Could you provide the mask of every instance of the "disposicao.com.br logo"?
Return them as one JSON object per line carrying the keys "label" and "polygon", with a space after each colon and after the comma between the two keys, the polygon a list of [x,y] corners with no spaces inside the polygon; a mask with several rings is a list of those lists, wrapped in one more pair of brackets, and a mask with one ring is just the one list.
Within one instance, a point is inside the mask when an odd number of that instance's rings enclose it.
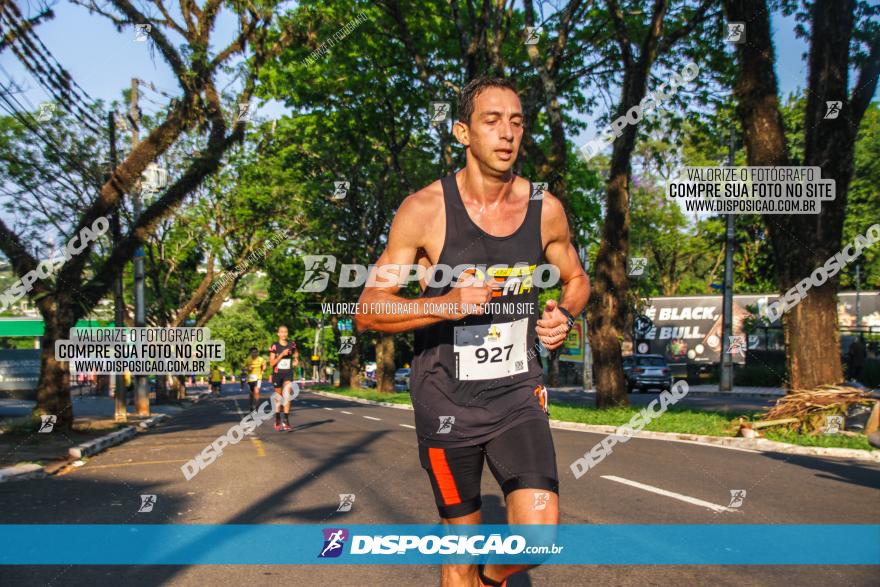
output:
{"label": "disposicao.com.br logo", "polygon": [[468,281],[457,283],[462,274],[468,274],[482,281],[493,279],[504,288],[504,293],[517,294],[527,292],[534,286],[542,288],[552,287],[558,283],[560,276],[559,268],[552,264],[531,265],[525,262],[491,265],[459,264],[454,267],[444,264],[438,264],[427,267],[417,264],[385,264],[381,265],[341,264],[337,273],[337,258],[332,255],[303,255],[305,271],[298,292],[318,293],[323,292],[329,287],[332,277],[338,274],[337,287],[343,288],[403,286],[409,283],[425,280],[428,286],[438,288],[450,285],[456,287],[468,285]]}
{"label": "disposicao.com.br logo", "polygon": [[[351,535],[349,555],[405,555],[409,554],[432,555],[468,555],[472,556],[489,555],[560,554],[564,547],[555,545],[529,546],[524,536],[515,534],[505,536],[495,533],[487,535],[483,534],[469,535],[396,535]],[[345,528],[323,529],[324,539],[319,558],[340,557],[349,534]]]}

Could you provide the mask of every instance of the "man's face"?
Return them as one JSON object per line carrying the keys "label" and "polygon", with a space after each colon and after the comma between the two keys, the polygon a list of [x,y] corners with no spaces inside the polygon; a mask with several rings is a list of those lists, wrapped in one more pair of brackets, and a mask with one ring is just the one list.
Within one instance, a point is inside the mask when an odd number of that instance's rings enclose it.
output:
{"label": "man's face", "polygon": [[279,339],[284,340],[286,340],[288,335],[288,331],[287,327],[283,326],[279,328],[277,332]]}
{"label": "man's face", "polygon": [[487,167],[500,173],[505,173],[511,169],[516,159],[523,134],[523,117],[521,103],[516,93],[506,88],[491,87],[480,92],[474,102],[474,109],[468,125],[457,122],[454,129],[457,139],[470,148],[471,154]]}
{"label": "man's face", "polygon": [[258,354],[258,351],[256,350],[252,350],[251,353],[251,357],[256,358]]}

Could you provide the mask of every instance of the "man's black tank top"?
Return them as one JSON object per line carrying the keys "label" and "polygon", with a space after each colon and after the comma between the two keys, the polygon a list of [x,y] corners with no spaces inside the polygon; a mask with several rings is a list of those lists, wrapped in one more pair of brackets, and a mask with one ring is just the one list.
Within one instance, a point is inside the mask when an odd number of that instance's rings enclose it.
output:
{"label": "man's black tank top", "polygon": [[439,276],[427,285],[420,298],[432,298],[448,293],[465,267],[478,267],[477,276],[495,280],[502,287],[492,297],[489,313],[453,321],[443,321],[415,331],[415,355],[412,366],[411,384],[414,391],[439,389],[454,403],[460,406],[487,406],[491,400],[531,379],[540,385],[542,370],[537,357],[538,339],[535,330],[538,312],[538,288],[532,283],[534,270],[544,262],[541,228],[542,199],[529,199],[525,220],[514,233],[503,237],[492,236],[478,227],[468,215],[457,186],[454,173],[441,180],[446,216],[445,240],[437,263],[456,268],[448,285]]}

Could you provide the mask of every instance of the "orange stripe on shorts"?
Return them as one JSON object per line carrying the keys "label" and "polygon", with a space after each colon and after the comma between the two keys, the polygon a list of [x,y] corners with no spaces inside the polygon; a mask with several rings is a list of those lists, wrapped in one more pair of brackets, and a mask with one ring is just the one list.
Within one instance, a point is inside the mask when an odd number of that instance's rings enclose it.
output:
{"label": "orange stripe on shorts", "polygon": [[431,464],[431,468],[438,485],[444,505],[453,505],[461,503],[461,499],[458,492],[454,479],[445,456],[444,450],[439,448],[428,448],[429,458]]}

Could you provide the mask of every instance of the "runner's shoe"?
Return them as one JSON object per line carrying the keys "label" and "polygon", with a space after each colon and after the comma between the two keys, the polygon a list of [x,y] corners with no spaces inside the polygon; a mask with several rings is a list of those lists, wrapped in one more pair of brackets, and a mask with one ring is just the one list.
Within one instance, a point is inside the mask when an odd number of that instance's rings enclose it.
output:
{"label": "runner's shoe", "polygon": [[282,423],[282,430],[285,431],[290,431],[291,429],[290,423],[285,421],[285,422]]}
{"label": "runner's shoe", "polygon": [[277,431],[283,430],[282,429],[282,427],[280,423],[276,421],[274,425],[274,429]]}

